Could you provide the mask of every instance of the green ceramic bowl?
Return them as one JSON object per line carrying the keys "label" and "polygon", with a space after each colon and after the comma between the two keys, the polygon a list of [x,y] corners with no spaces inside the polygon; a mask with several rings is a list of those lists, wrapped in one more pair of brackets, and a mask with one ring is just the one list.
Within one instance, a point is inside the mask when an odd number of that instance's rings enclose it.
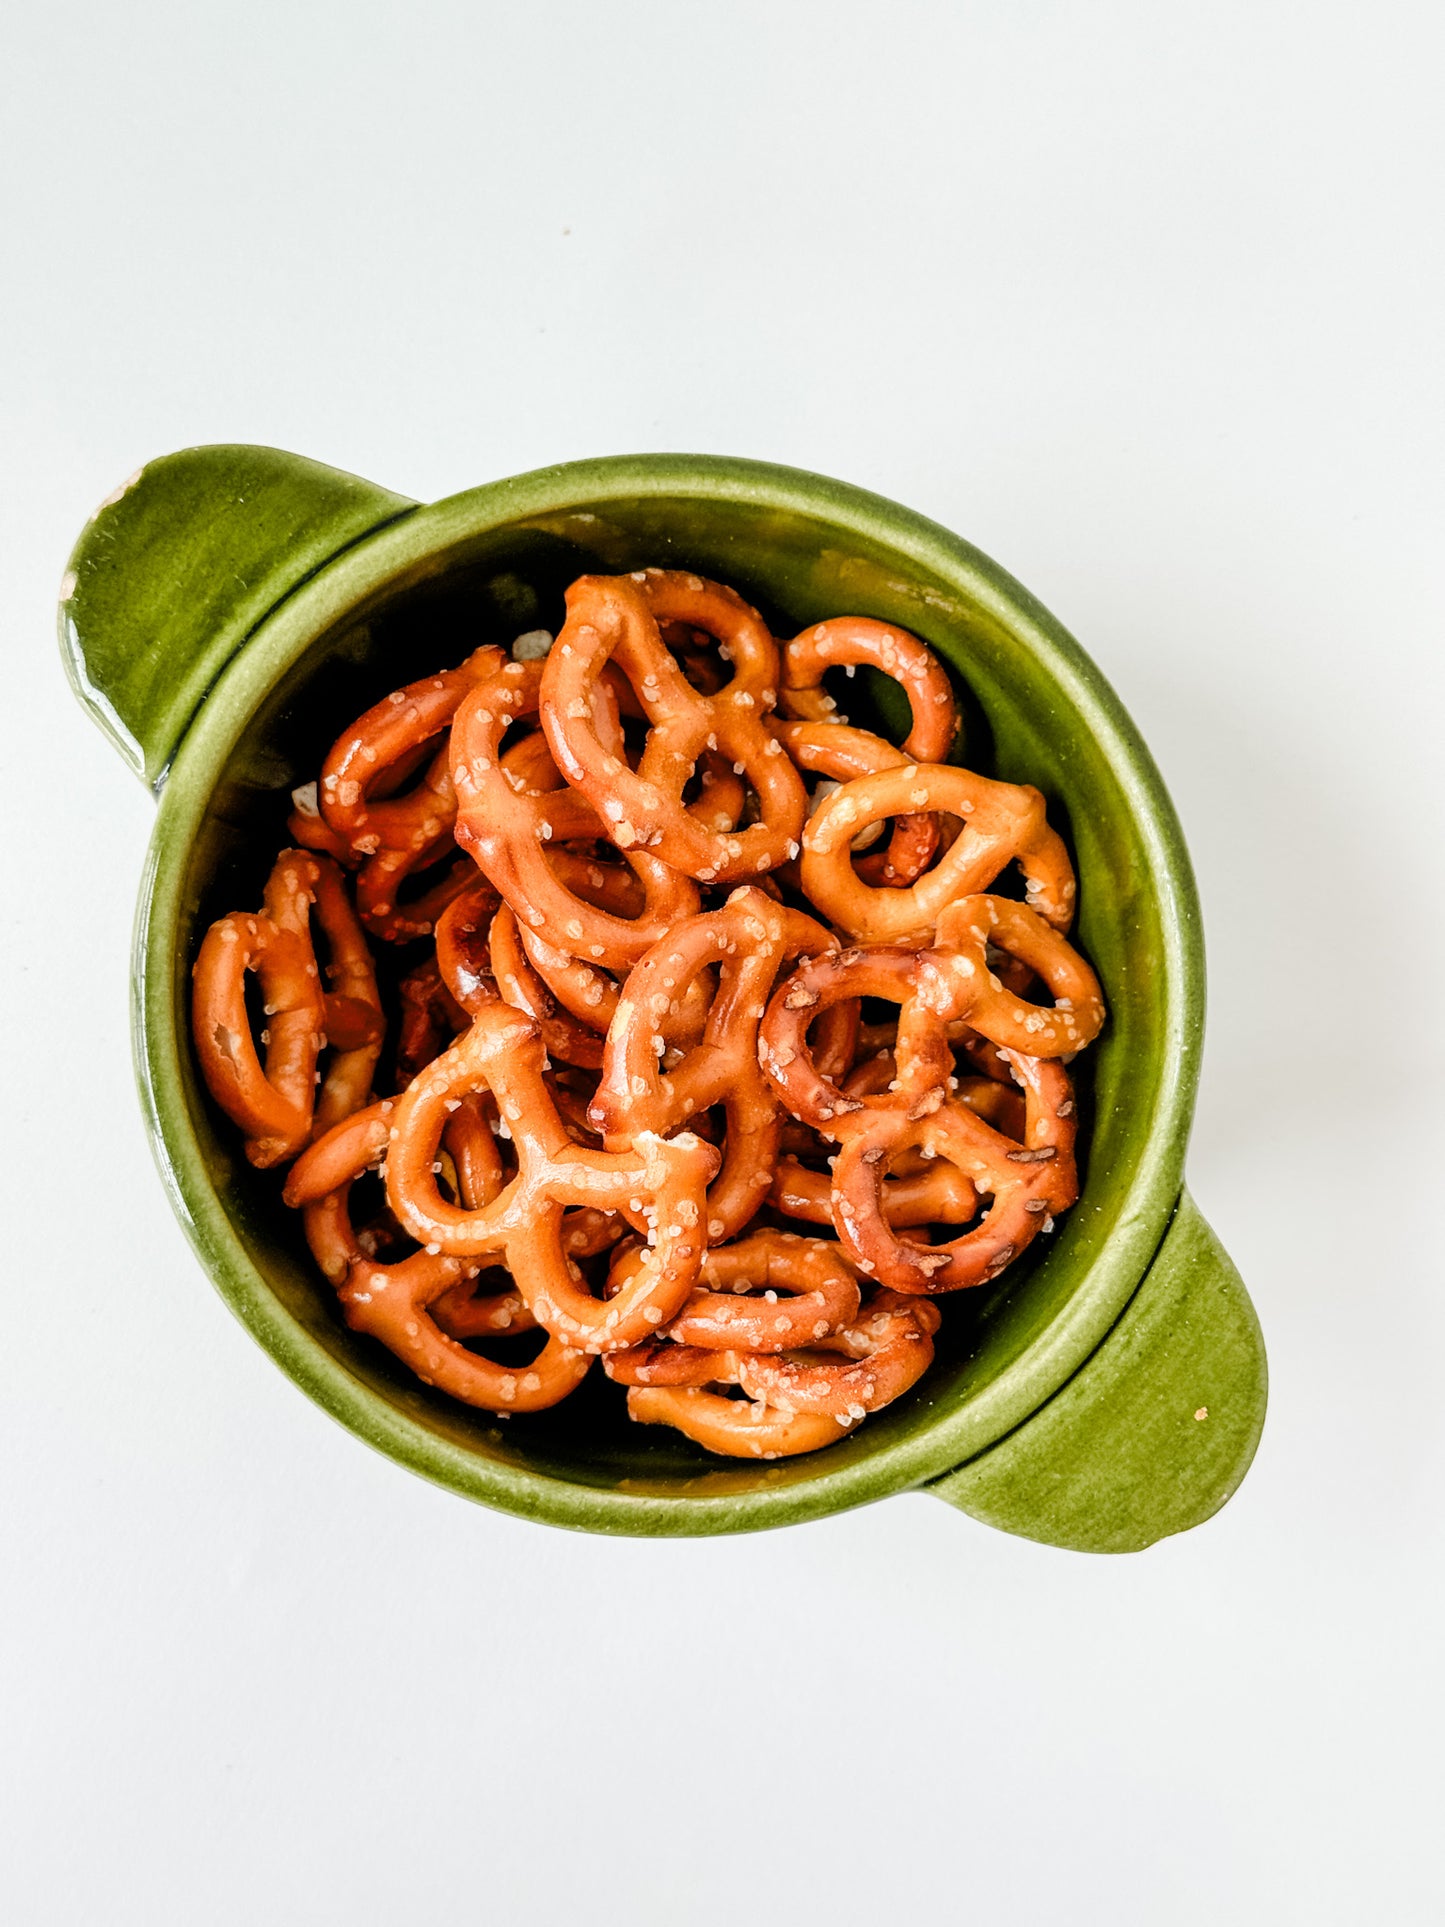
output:
{"label": "green ceramic bowl", "polygon": [[[962,540],[882,498],[804,472],[717,457],[647,456],[569,464],[486,486],[426,507],[303,459],[256,447],[187,450],[153,463],[105,502],[80,538],[62,591],[62,648],[77,693],[160,797],[135,943],[135,1046],[141,1093],[162,1176],[206,1271],[242,1321],[303,1390],[382,1452],[462,1494],[532,1519],[612,1533],[691,1534],[773,1527],[920,1488],[1007,1530],[1069,1547],[1127,1551],[1201,1521],[1222,1505],[1248,1469],[1263,1418],[1266,1363],[1245,1288],[1181,1184],[1202,1039],[1203,961],[1196,895],[1178,824],[1156,768],[1115,695],[1077,644],[1015,581]],[[968,763],[1040,787],[1073,846],[1080,880],[1079,938],[1103,980],[1111,1017],[1102,1043],[1080,1063],[1085,1187],[1076,1209],[993,1289],[951,1299],[936,1365],[915,1392],[824,1453],[763,1467],[718,1463],[666,1428],[633,1426],[600,1373],[557,1410],[504,1423],[428,1392],[373,1341],[347,1331],[268,1175],[253,1172],[199,1084],[187,1034],[189,968],[202,929],[220,911],[253,902],[283,827],[290,787],[313,776],[340,723],[388,689],[491,639],[559,621],[562,588],[580,571],[681,566],[731,582],[782,624],[860,611],[917,631],[955,668],[965,698]]]}

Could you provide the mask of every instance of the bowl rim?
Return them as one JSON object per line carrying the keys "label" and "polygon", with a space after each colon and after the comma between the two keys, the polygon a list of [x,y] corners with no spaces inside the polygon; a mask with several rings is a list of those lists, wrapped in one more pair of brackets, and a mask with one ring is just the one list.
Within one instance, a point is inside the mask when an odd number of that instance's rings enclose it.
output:
{"label": "bowl rim", "polygon": [[[333,558],[268,612],[218,677],[183,736],[164,781],[141,885],[134,938],[132,1025],[135,1066],[152,1149],[174,1208],[213,1285],[260,1344],[312,1399],[373,1447],[432,1481],[490,1506],[559,1525],[602,1532],[676,1536],[750,1530],[817,1518],[943,1478],[1021,1424],[1065,1384],[1103,1341],[1142,1281],[1177,1204],[1197,1085],[1203,1014],[1204,958],[1194,878],[1177,815],[1153,759],[1113,688],[1077,642],[1020,583],[964,539],[907,508],[853,485],[793,468],[728,456],[642,454],[561,463],[476,487],[407,513]],[[1106,754],[1137,825],[1160,901],[1165,1001],[1161,1045],[1165,1060],[1154,1110],[1112,1238],[1043,1334],[951,1414],[922,1413],[912,1432],[856,1462],[822,1466],[814,1475],[737,1492],[660,1493],[596,1487],[486,1459],[424,1426],[361,1381],[284,1307],[248,1253],[210,1179],[190,1117],[180,1061],[186,1029],[172,998],[185,864],[167,860],[170,850],[190,847],[230,752],[271,689],[322,632],[430,553],[519,519],[595,512],[611,500],[649,498],[728,499],[825,520],[846,534],[892,548],[957,587],[1039,656]]]}

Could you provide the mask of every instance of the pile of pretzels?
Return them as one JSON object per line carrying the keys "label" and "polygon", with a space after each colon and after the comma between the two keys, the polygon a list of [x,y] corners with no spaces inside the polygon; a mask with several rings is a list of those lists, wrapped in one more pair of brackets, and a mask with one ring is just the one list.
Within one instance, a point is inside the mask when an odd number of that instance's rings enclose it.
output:
{"label": "pile of pretzels", "polygon": [[[1095,975],[1066,939],[1076,896],[1071,863],[1038,791],[951,765],[958,715],[947,672],[920,639],[880,620],[836,617],[783,642],[734,590],[684,572],[653,569],[574,581],[556,639],[538,631],[392,692],[343,733],[295,805],[259,911],[227,914],[207,931],[194,967],[194,1039],[204,1081],[260,1169],[289,1166],[283,1190],[351,1327],[383,1343],[427,1385],[495,1414],[535,1413],[569,1396],[599,1357],[637,1422],[670,1424],[713,1453],[765,1460],[828,1446],[915,1385],[932,1361],[940,1295],[993,1280],[1077,1198],[1075,1099],[1065,1063],[1097,1036],[1106,1015]],[[823,676],[862,664],[897,683],[912,711],[902,748],[841,718]],[[402,960],[384,997],[373,940]],[[988,893],[1016,865],[1023,895]]]}

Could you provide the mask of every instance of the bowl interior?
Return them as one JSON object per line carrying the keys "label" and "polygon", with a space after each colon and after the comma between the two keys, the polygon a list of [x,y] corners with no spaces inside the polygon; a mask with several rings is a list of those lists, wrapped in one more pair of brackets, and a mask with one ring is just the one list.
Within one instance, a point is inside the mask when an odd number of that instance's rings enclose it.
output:
{"label": "bowl interior", "polygon": [[[1179,1120],[1182,976],[1178,926],[1183,858],[1153,769],[1098,673],[1020,590],[963,544],[906,518],[768,491],[691,486],[642,492],[600,486],[520,508],[489,490],[425,511],[337,564],[269,621],[219,684],[184,744],[166,790],[142,941],[144,1067],[173,1183],[217,1283],[285,1366],[353,1427],[433,1476],[512,1509],[606,1529],[708,1530],[818,1512],[939,1475],[1023,1417],[1100,1338],[1140,1276],[1172,1206],[1182,1144],[1158,1146],[1161,1119]],[[429,1392],[374,1341],[348,1332],[271,1174],[253,1172],[197,1078],[186,1029],[189,966],[206,923],[226,910],[256,904],[296,785],[312,779],[339,728],[387,690],[527,628],[560,626],[564,587],[582,571],[618,571],[649,564],[689,568],[734,584],[785,634],[829,614],[869,613],[923,635],[955,672],[965,719],[957,760],[990,774],[1037,784],[1074,855],[1081,885],[1077,940],[1101,975],[1111,1015],[1104,1037],[1079,1063],[1083,1195],[1078,1206],[993,1288],[949,1297],[935,1365],[916,1391],[822,1454],[764,1466],[719,1463],[668,1429],[630,1424],[621,1391],[596,1370],[578,1394],[551,1412],[502,1421]],[[907,724],[892,686],[862,674],[838,687],[843,709],[898,740]]]}

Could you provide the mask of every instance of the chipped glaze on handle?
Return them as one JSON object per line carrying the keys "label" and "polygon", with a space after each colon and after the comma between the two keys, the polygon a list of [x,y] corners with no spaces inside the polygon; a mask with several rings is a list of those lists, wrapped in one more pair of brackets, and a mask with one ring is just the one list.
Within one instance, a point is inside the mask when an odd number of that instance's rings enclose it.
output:
{"label": "chipped glaze on handle", "polygon": [[294,589],[342,550],[417,506],[409,499],[327,466],[266,447],[217,445],[189,449],[152,461],[103,500],[74,547],[61,586],[59,621],[62,656],[75,693],[137,774],[157,786],[206,691],[263,618]]}

